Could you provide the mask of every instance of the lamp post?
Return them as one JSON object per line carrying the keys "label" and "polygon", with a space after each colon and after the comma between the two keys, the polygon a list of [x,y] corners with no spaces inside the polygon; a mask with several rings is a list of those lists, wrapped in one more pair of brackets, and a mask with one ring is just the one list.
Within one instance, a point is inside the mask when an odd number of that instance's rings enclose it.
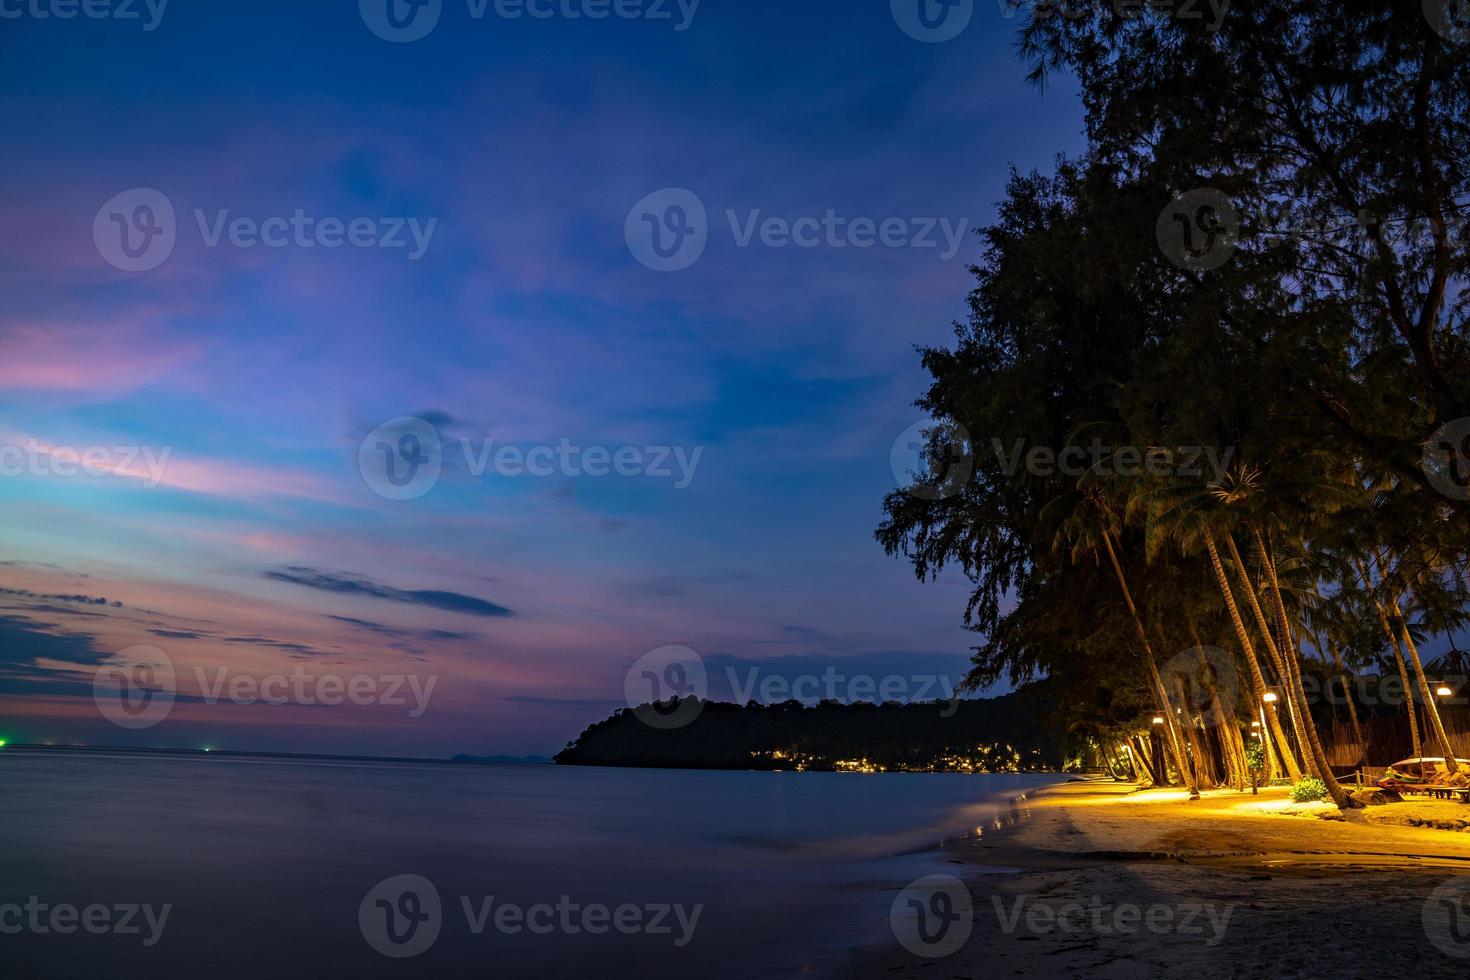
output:
{"label": "lamp post", "polygon": [[1169,778],[1168,765],[1168,757],[1165,749],[1161,727],[1164,723],[1164,717],[1160,715],[1154,715],[1151,721],[1152,747],[1162,785],[1172,785]]}

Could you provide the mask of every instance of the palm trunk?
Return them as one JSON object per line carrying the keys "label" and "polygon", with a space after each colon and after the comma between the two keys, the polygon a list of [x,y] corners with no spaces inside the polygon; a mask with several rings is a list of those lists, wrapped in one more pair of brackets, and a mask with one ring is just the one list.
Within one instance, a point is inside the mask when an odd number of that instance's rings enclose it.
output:
{"label": "palm trunk", "polygon": [[1389,641],[1406,699],[1413,755],[1420,758],[1423,754],[1416,713],[1413,702],[1412,689],[1405,664],[1405,657],[1400,642],[1390,625],[1385,608],[1376,595],[1368,570],[1361,561],[1355,561],[1366,589],[1379,618],[1381,628]]}
{"label": "palm trunk", "polygon": [[[1261,673],[1254,646],[1245,627],[1211,533],[1206,531],[1205,542],[1216,577],[1231,620],[1244,651],[1256,699],[1263,703],[1266,686]],[[1290,751],[1286,737],[1276,712],[1264,712],[1268,729],[1262,733],[1263,739],[1273,739],[1279,751],[1289,777],[1294,783],[1301,780],[1301,771]],[[1270,756],[1270,744],[1265,755]]]}
{"label": "palm trunk", "polygon": [[[1204,752],[1191,718],[1185,718],[1181,724],[1188,744],[1193,762],[1193,780],[1196,788],[1213,789],[1218,785],[1211,765]],[[1189,703],[1183,684],[1182,678],[1175,674],[1176,693],[1181,706],[1188,707]]]}
{"label": "palm trunk", "polygon": [[1102,536],[1111,563],[1136,629],[1155,694],[1159,699],[1172,753],[1180,776],[1185,782],[1192,799],[1198,797],[1198,789],[1193,780],[1183,746],[1176,728],[1176,721],[1166,689],[1163,684],[1151,646],[1112,541],[1111,532],[1105,528]]}
{"label": "palm trunk", "polygon": [[1247,770],[1244,754],[1244,750],[1233,710],[1227,714],[1220,699],[1218,690],[1209,672],[1209,666],[1197,633],[1191,624],[1190,631],[1200,671],[1201,683],[1209,697],[1211,714],[1215,720],[1214,733],[1221,750],[1221,756],[1225,768],[1224,781],[1239,791],[1244,788]]}
{"label": "palm trunk", "polygon": [[1143,775],[1147,777],[1147,782],[1153,785],[1165,785],[1164,781],[1158,775],[1157,768],[1148,744],[1149,739],[1134,736],[1129,739],[1133,746],[1135,755],[1144,770]]}
{"label": "palm trunk", "polygon": [[1433,730],[1434,736],[1441,746],[1447,771],[1455,774],[1460,770],[1455,758],[1455,751],[1448,738],[1426,677],[1418,652],[1401,611],[1395,602],[1394,607],[1394,618],[1399,628],[1403,643],[1411,658],[1422,697],[1426,706],[1426,712]]}
{"label": "palm trunk", "polygon": [[1294,695],[1300,702],[1298,737],[1304,739],[1310,759],[1314,759],[1321,778],[1335,804],[1342,810],[1355,805],[1333,774],[1312,718],[1301,677],[1299,660],[1294,638],[1295,634],[1286,613],[1275,565],[1260,533],[1257,529],[1254,533],[1259,558],[1266,571],[1274,596],[1283,637],[1293,645],[1281,651],[1281,656],[1287,667]]}
{"label": "palm trunk", "polygon": [[1255,585],[1237,548],[1231,533],[1227,530],[1223,535],[1234,561],[1257,626],[1280,681],[1293,731],[1297,737],[1297,744],[1309,773],[1317,775],[1311,754],[1303,735],[1301,713],[1306,707],[1297,703],[1292,674],[1292,667],[1282,649],[1277,645],[1259,602]]}
{"label": "palm trunk", "polygon": [[1330,653],[1333,662],[1340,674],[1351,725],[1360,747],[1360,754],[1366,752],[1366,743],[1356,709],[1354,695],[1349,685],[1350,673],[1346,670],[1335,642],[1329,637],[1327,641],[1327,649]]}

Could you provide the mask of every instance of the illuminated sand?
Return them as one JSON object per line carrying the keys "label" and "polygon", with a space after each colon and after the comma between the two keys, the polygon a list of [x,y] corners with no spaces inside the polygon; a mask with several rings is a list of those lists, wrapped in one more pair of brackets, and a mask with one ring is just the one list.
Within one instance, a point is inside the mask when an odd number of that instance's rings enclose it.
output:
{"label": "illuminated sand", "polygon": [[1060,976],[1065,977],[1291,977],[1397,975],[1465,977],[1470,960],[1452,958],[1427,939],[1423,915],[1431,890],[1458,875],[1470,876],[1470,833],[1405,826],[1409,819],[1470,820],[1470,805],[1422,801],[1356,810],[1344,820],[1320,819],[1337,811],[1330,804],[1291,804],[1283,788],[1262,790],[1259,796],[1217,790],[1192,803],[1182,791],[1136,789],[1111,782],[1071,783],[1030,796],[982,828],[977,838],[947,848],[973,893],[974,932],[957,954],[927,961],[895,945],[865,964],[861,976],[924,977]]}

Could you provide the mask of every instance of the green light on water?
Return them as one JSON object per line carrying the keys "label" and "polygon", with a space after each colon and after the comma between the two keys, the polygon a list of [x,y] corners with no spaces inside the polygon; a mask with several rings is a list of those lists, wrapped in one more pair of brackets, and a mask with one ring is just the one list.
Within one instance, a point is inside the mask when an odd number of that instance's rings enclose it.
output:
{"label": "green light on water", "polygon": [[7,739],[0,738],[0,748],[4,748],[8,743]]}

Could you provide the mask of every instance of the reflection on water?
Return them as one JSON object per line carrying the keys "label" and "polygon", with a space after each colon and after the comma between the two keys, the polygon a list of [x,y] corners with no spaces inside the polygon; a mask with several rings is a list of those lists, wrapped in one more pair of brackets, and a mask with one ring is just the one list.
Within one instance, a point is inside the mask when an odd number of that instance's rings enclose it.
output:
{"label": "reflection on water", "polygon": [[[886,938],[885,891],[933,867],[938,842],[1020,818],[1026,803],[1004,801],[1054,776],[721,772],[411,764],[6,750],[1,756],[0,906],[36,899],[49,904],[171,907],[160,942],[145,949],[139,937],[48,930],[46,918],[0,940],[10,976],[199,976],[513,976],[543,974],[750,976],[839,972],[843,953]],[[363,908],[405,937],[417,921],[439,929],[419,955],[397,960],[376,953],[358,916]],[[558,912],[550,934],[534,934],[526,921],[495,918],[503,908],[606,908],[610,924]],[[432,901],[395,884],[370,896],[385,880],[405,874],[430,883],[439,901],[431,924]],[[701,911],[687,943],[676,947],[678,908]],[[674,928],[664,933],[648,928],[658,906]]]}

